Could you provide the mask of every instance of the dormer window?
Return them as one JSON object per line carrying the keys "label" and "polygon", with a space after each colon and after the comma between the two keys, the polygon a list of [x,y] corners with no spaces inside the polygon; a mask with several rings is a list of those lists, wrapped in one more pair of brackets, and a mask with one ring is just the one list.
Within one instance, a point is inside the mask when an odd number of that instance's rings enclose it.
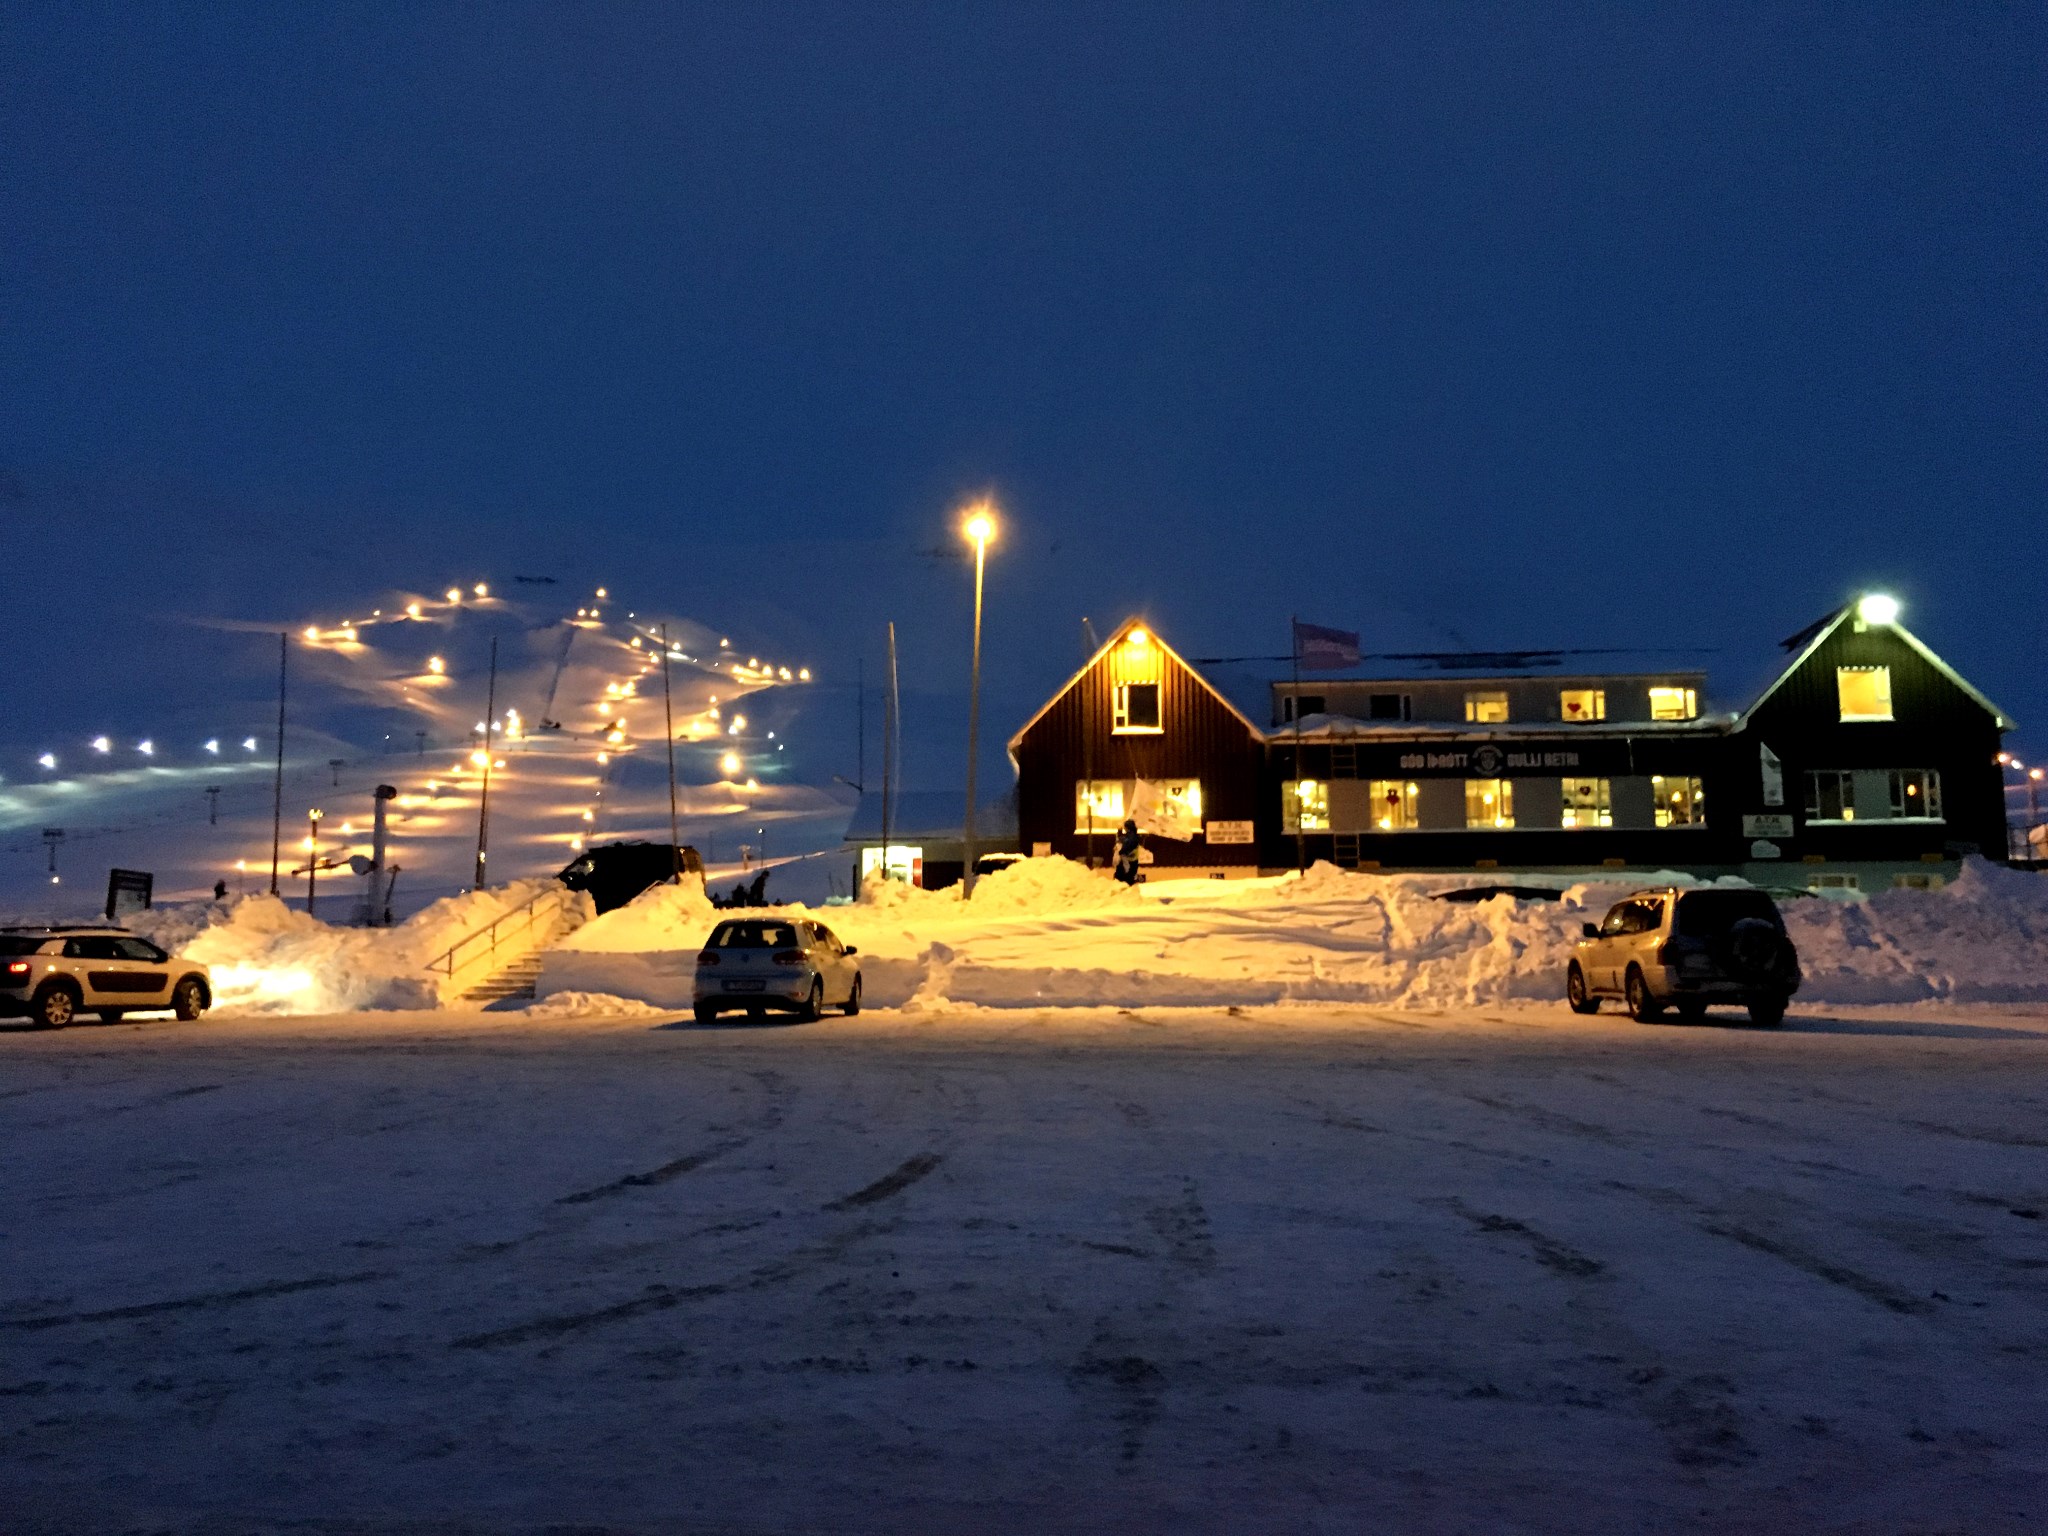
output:
{"label": "dormer window", "polygon": [[1579,723],[1605,720],[1605,690],[1597,689],[1567,689],[1560,692],[1560,718],[1566,723]]}
{"label": "dormer window", "polygon": [[1678,721],[1694,719],[1698,714],[1696,689],[1674,686],[1654,686],[1649,689],[1650,719],[1664,721]]}
{"label": "dormer window", "polygon": [[1156,682],[1132,682],[1115,684],[1113,696],[1113,734],[1156,734],[1162,732],[1160,701],[1160,684]]}

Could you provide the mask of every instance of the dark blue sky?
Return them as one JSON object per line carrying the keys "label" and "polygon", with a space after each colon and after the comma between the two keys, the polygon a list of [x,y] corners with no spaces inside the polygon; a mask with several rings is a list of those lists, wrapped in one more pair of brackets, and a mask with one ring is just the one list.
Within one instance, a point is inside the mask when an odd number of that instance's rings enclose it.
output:
{"label": "dark blue sky", "polygon": [[[2048,16],[2040,7],[1228,7],[1224,6],[5,6],[0,48],[0,474],[14,563],[0,631],[20,669],[92,688],[152,630],[124,611],[295,619],[403,583],[530,570],[612,585],[842,671],[896,617],[913,678],[955,702],[965,678],[966,567],[925,557],[965,494],[993,487],[1009,514],[991,578],[989,735],[996,744],[1076,662],[1078,618],[1147,610],[1189,654],[1282,649],[1291,611],[1389,645],[1706,644],[1725,684],[1747,684],[1779,638],[1867,584],[1898,592],[1911,625],[2048,743],[2044,602],[2044,85]],[[23,598],[59,568],[98,645]]]}

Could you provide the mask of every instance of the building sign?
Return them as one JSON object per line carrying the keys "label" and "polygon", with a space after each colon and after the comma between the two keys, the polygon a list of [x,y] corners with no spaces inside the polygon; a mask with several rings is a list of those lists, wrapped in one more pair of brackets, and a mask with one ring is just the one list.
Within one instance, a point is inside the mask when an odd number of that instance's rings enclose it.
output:
{"label": "building sign", "polygon": [[153,873],[115,868],[109,871],[105,914],[111,922],[129,912],[148,909],[152,906]]}
{"label": "building sign", "polygon": [[1210,821],[1205,824],[1205,840],[1212,845],[1248,845],[1254,842],[1254,823],[1248,820],[1238,821]]}
{"label": "building sign", "polygon": [[1445,772],[1489,778],[1520,772],[1575,769],[1582,767],[1582,751],[1578,749],[1538,750],[1508,750],[1489,744],[1467,751],[1405,752],[1399,758],[1397,766],[1403,772]]}
{"label": "building sign", "polygon": [[1753,838],[1766,838],[1789,839],[1794,835],[1793,819],[1789,813],[1745,814],[1742,819],[1743,836]]}
{"label": "building sign", "polygon": [[1781,807],[1785,805],[1784,776],[1782,762],[1767,745],[1759,743],[1762,786],[1762,803],[1768,807]]}

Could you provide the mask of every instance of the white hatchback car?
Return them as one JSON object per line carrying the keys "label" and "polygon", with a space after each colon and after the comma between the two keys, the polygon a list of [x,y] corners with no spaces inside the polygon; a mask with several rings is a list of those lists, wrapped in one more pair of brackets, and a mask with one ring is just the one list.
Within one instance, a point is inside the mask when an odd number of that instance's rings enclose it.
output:
{"label": "white hatchback car", "polygon": [[180,1019],[195,1020],[212,1004],[211,975],[204,964],[175,957],[149,941],[120,928],[92,926],[11,927],[0,931],[0,1015],[26,1016],[48,1028],[69,1025],[81,1011],[94,1011],[108,1023],[133,1010],[172,1010]]}
{"label": "white hatchback car", "polygon": [[695,1017],[701,1022],[712,1021],[722,1010],[743,1009],[757,1018],[769,1010],[795,1013],[809,1021],[818,1019],[826,1006],[839,1006],[849,1016],[860,1011],[862,981],[854,947],[844,945],[826,926],[811,919],[747,918],[721,921],[698,956],[693,989]]}

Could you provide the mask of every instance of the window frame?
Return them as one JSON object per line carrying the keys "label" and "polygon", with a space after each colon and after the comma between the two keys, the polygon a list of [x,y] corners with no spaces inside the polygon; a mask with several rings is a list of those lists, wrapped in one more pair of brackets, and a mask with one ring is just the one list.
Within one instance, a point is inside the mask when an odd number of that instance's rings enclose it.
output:
{"label": "window frame", "polygon": [[[1560,778],[1560,825],[1562,830],[1588,830],[1611,829],[1613,825],[1611,777],[1572,776]],[[1588,784],[1596,786],[1593,805],[1589,807],[1576,806],[1572,801],[1570,787],[1574,784]],[[1594,814],[1593,820],[1584,823],[1570,818],[1578,809],[1590,809]]]}
{"label": "window frame", "polygon": [[[1706,824],[1704,809],[1704,781],[1699,775],[1651,775],[1653,798],[1653,824],[1660,829],[1703,828]],[[1683,781],[1688,787],[1686,791],[1687,819],[1679,821],[1673,812],[1671,803],[1666,796],[1664,786]]]}
{"label": "window frame", "polygon": [[[1565,724],[1587,724],[1603,722],[1606,718],[1605,689],[1600,687],[1559,689],[1559,720]],[[1590,699],[1591,713],[1585,716],[1575,716],[1567,711],[1565,701],[1575,695],[1584,695]]]}
{"label": "window frame", "polygon": [[[1516,826],[1513,799],[1513,780],[1506,778],[1467,777],[1463,781],[1465,788],[1466,830],[1511,830]],[[1473,808],[1475,790],[1486,784],[1494,785],[1496,804],[1493,819],[1475,821]],[[1485,794],[1480,791],[1482,805]]]}
{"label": "window frame", "polygon": [[[1112,735],[1163,735],[1163,682],[1153,679],[1141,679],[1114,683],[1112,691]],[[1152,689],[1154,723],[1149,725],[1131,723],[1130,716],[1131,689]]]}
{"label": "window frame", "polygon": [[[1696,719],[1698,715],[1697,688],[1680,685],[1653,685],[1647,690],[1650,719],[1654,721],[1682,721]],[[1660,695],[1668,702],[1674,703],[1679,712],[1659,711]]]}
{"label": "window frame", "polygon": [[[1328,796],[1329,780],[1312,778],[1288,779],[1282,782],[1282,830],[1288,834],[1326,832],[1330,831]],[[1304,814],[1302,790],[1308,788],[1310,805]]]}
{"label": "window frame", "polygon": [[[1511,719],[1510,694],[1505,690],[1467,690],[1464,694],[1464,718],[1466,723],[1477,724],[1509,723]],[[1483,712],[1497,706],[1498,714],[1488,714]]]}
{"label": "window frame", "polygon": [[[1838,665],[1836,669],[1838,714],[1839,723],[1888,723],[1896,720],[1896,710],[1891,688],[1890,669],[1889,665]],[[1851,711],[1843,686],[1853,676],[1873,677],[1880,680],[1883,699],[1883,713]]]}
{"label": "window frame", "polygon": [[[1370,832],[1375,833],[1390,833],[1419,830],[1419,782],[1414,780],[1368,780],[1368,793]],[[1399,817],[1387,825],[1380,820],[1380,807],[1390,799],[1400,806]],[[1396,792],[1390,795],[1384,793],[1389,790]]]}

